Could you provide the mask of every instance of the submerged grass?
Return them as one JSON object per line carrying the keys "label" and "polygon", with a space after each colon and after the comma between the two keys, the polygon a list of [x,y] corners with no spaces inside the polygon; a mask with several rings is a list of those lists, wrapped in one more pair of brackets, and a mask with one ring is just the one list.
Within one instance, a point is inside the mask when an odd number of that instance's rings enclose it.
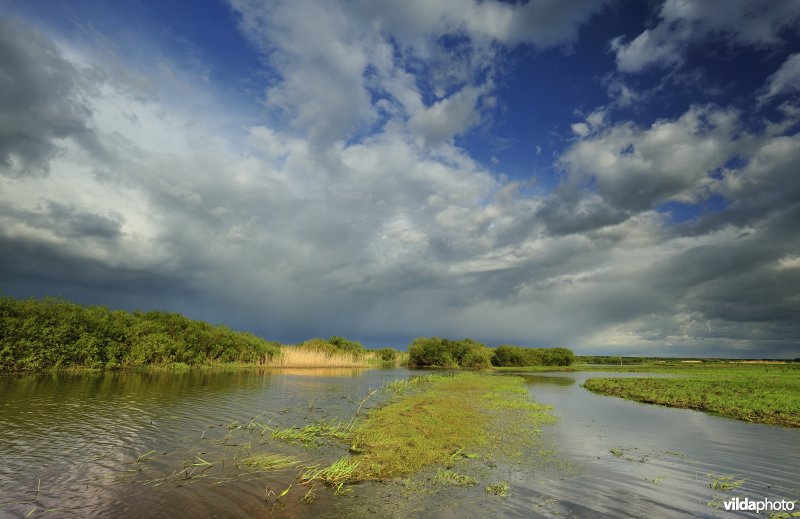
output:
{"label": "submerged grass", "polygon": [[713,480],[708,485],[713,489],[726,491],[736,489],[743,485],[747,480],[742,478],[737,479],[738,476],[732,475],[719,475],[711,473],[706,475]]}
{"label": "submerged grass", "polygon": [[458,486],[474,486],[478,484],[477,480],[471,476],[460,474],[452,470],[439,468],[433,479],[434,483]]}
{"label": "submerged grass", "polygon": [[716,368],[676,368],[671,371],[662,368],[656,372],[681,374],[686,376],[670,378],[590,378],[583,384],[587,389],[600,393],[643,402],[699,410],[745,421],[795,427],[800,427],[800,366],[790,364],[782,365],[735,365],[723,364]]}
{"label": "submerged grass", "polygon": [[308,447],[318,445],[322,439],[331,439],[341,441],[348,441],[350,438],[350,432],[352,425],[348,423],[335,420],[306,425],[300,428],[294,427],[279,429],[272,429],[271,436],[276,439],[290,443],[301,444]]}
{"label": "submerged grass", "polygon": [[484,488],[487,494],[495,495],[502,498],[505,498],[511,495],[510,490],[510,485],[506,482],[500,482],[495,484],[491,484]]}
{"label": "submerged grass", "polygon": [[278,470],[295,466],[301,462],[296,456],[264,453],[258,453],[239,460],[239,464],[247,467],[254,471],[263,472]]}
{"label": "submerged grass", "polygon": [[[531,402],[520,378],[480,374],[462,373],[454,376],[438,376],[427,378],[419,391],[404,394],[399,400],[374,410],[353,426],[351,454],[324,468],[314,467],[300,478],[305,482],[319,481],[332,485],[367,480],[382,480],[410,475],[430,465],[448,465],[463,457],[474,457],[474,454],[464,455],[465,449],[506,450],[519,450],[520,442],[535,436],[538,426],[554,420],[547,407]],[[467,484],[469,480],[452,472],[451,479]],[[448,477],[445,472],[440,478]]]}

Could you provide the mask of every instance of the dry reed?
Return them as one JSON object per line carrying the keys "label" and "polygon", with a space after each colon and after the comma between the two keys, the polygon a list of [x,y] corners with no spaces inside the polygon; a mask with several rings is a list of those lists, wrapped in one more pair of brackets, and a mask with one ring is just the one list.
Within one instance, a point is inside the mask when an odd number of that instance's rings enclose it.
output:
{"label": "dry reed", "polygon": [[368,353],[357,355],[346,353],[336,354],[291,346],[281,347],[281,354],[267,362],[266,366],[278,368],[333,368],[356,367],[367,367],[375,364],[377,359],[374,354]]}

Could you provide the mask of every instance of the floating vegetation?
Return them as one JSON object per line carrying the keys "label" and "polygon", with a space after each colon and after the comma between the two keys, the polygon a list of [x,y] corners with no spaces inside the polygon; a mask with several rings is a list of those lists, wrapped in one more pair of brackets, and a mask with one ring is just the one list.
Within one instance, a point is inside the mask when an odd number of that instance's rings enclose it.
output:
{"label": "floating vegetation", "polygon": [[149,461],[151,459],[150,456],[156,452],[158,452],[156,450],[152,450],[148,452],[139,456],[138,457],[136,461],[137,463],[141,463],[145,461]]}
{"label": "floating vegetation", "polygon": [[316,488],[313,484],[311,487],[305,495],[301,498],[301,502],[305,504],[311,504],[316,501]]}
{"label": "floating vegetation", "polygon": [[439,468],[433,479],[434,483],[451,485],[456,486],[474,486],[478,484],[477,480],[471,476],[460,474],[454,471],[447,469],[443,469]]}
{"label": "floating vegetation", "polygon": [[287,468],[295,466],[301,462],[296,456],[264,453],[252,455],[242,459],[238,460],[238,464],[249,468],[254,471],[263,472],[273,471]]}
{"label": "floating vegetation", "polygon": [[485,488],[485,492],[488,494],[497,496],[502,498],[506,498],[511,495],[510,490],[510,485],[506,482],[501,482],[489,485]]}
{"label": "floating vegetation", "polygon": [[636,457],[626,455],[626,451],[633,450],[639,450],[636,448],[630,449],[618,448],[616,447],[609,450],[612,455],[630,462],[643,463],[647,462],[649,458],[647,454]]}
{"label": "floating vegetation", "polygon": [[297,444],[301,444],[307,447],[319,445],[321,439],[327,438],[342,441],[347,441],[350,437],[350,431],[351,425],[345,422],[333,420],[334,421],[323,422],[307,425],[300,428],[294,427],[279,429],[272,429],[271,436],[276,439],[290,443]]}
{"label": "floating vegetation", "polygon": [[713,480],[708,484],[712,489],[726,491],[736,489],[742,486],[746,481],[746,479],[735,479],[739,476],[733,475],[719,475],[710,473],[705,475]]}

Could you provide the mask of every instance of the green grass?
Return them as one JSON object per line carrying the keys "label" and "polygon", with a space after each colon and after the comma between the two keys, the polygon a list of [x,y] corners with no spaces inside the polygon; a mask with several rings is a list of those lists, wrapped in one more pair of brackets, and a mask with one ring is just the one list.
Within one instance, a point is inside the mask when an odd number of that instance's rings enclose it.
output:
{"label": "green grass", "polygon": [[724,475],[708,474],[707,476],[713,480],[708,485],[713,489],[726,491],[736,489],[742,486],[747,481],[744,479],[737,479],[737,476],[733,475]]}
{"label": "green grass", "polygon": [[589,378],[583,385],[589,390],[608,395],[617,396],[636,401],[697,410],[746,421],[794,427],[800,427],[800,364],[754,364],[720,363],[705,365],[701,364],[663,366],[621,366],[625,371],[635,369],[649,372],[677,374],[682,376],[667,378]]}
{"label": "green grass", "polygon": [[293,456],[264,453],[258,453],[239,460],[239,464],[247,467],[254,471],[263,472],[278,470],[295,466],[300,463],[299,459]]}
{"label": "green grass", "polygon": [[456,486],[474,486],[478,483],[476,479],[470,476],[461,474],[449,469],[445,469],[439,468],[433,479],[434,483],[451,485]]}
{"label": "green grass", "polygon": [[306,484],[318,481],[330,486],[336,486],[351,482],[355,480],[360,461],[349,456],[344,456],[329,466],[321,468],[317,466],[310,467],[300,477],[301,482]]}
{"label": "green grass", "polygon": [[350,437],[350,433],[351,425],[347,423],[338,421],[327,421],[306,425],[300,428],[294,427],[279,429],[272,429],[271,436],[276,439],[284,441],[288,443],[301,444],[308,447],[318,445],[322,439],[328,438],[340,441],[348,441]]}
{"label": "green grass", "polygon": [[505,498],[511,495],[510,490],[510,485],[506,482],[499,482],[501,483],[492,484],[485,487],[485,493],[493,495],[503,498]]}
{"label": "green grass", "polygon": [[[332,486],[367,480],[385,480],[414,474],[429,466],[442,465],[449,469],[457,461],[476,457],[476,449],[496,454],[516,452],[534,440],[541,424],[555,421],[548,407],[531,401],[521,378],[470,373],[461,373],[454,376],[440,376],[426,377],[413,392],[406,392],[397,400],[373,410],[365,418],[357,419],[347,437],[352,442],[351,455],[343,457],[327,467],[313,467],[300,477],[304,483],[319,481]],[[473,484],[469,477],[450,471],[437,474],[440,480],[462,485]]]}

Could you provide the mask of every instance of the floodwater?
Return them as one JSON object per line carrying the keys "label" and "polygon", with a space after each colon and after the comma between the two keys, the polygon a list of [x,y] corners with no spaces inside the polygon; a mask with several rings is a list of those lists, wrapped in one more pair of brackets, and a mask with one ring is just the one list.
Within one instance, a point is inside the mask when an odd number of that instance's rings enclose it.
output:
{"label": "floodwater", "polygon": [[[533,400],[552,405],[559,422],[542,428],[537,445],[514,459],[464,459],[453,469],[477,478],[477,487],[444,487],[433,479],[435,470],[399,481],[353,485],[344,496],[335,496],[330,488],[318,487],[312,493],[313,503],[301,502],[309,489],[294,479],[305,466],[328,464],[346,454],[346,446],[329,444],[310,449],[273,440],[263,427],[291,427],[329,419],[350,420],[361,404],[362,412],[385,401],[386,395],[378,392],[362,403],[364,397],[390,379],[412,376],[412,370],[388,370],[304,370],[279,372],[194,370],[10,376],[0,377],[0,517],[309,517],[712,517],[741,517],[747,514],[726,512],[721,502],[731,497],[800,499],[800,430],[745,423],[691,411],[646,405],[587,392],[579,384],[594,373],[523,374]],[[302,464],[268,473],[254,473],[240,461],[256,453],[294,455]],[[486,485],[507,481],[510,495],[501,498],[484,492]]]}

